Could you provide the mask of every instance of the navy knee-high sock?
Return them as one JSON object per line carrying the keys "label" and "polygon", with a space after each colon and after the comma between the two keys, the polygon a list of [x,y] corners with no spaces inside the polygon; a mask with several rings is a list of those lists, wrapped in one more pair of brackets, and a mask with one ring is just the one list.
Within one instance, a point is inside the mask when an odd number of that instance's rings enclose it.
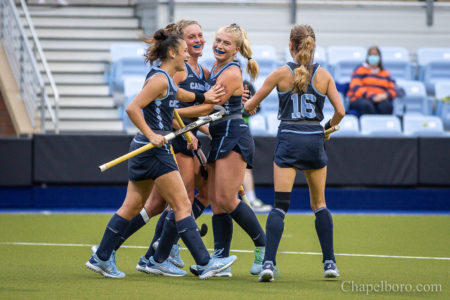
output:
{"label": "navy knee-high sock", "polygon": [[116,245],[115,250],[118,250],[120,247],[125,241],[129,237],[146,224],[149,220],[150,219],[145,209],[146,208],[143,208],[140,213],[133,218],[130,222],[128,227],[123,236],[121,236],[119,243]]}
{"label": "navy knee-high sock", "polygon": [[118,244],[121,237],[124,233],[129,225],[130,221],[127,220],[115,213],[110,220],[106,228],[101,242],[97,250],[96,254],[101,260],[105,261],[109,259],[113,250],[114,250],[116,245]]}
{"label": "navy knee-high sock", "polygon": [[256,247],[260,247],[265,246],[265,234],[262,228],[257,219],[255,214],[251,208],[247,205],[241,201],[236,208],[230,215],[252,239]]}
{"label": "navy knee-high sock", "polygon": [[153,238],[151,242],[148,250],[145,256],[148,259],[152,256],[154,255],[155,251],[153,247],[153,243],[157,241],[160,237],[162,233],[163,228],[165,221],[166,215],[167,217],[168,211],[166,210],[164,210],[161,214],[159,219],[156,225],[155,229],[155,233]]}
{"label": "navy knee-high sock", "polygon": [[[202,214],[205,209],[205,207],[195,196],[194,198],[194,202],[192,205],[192,213],[194,218],[196,219]],[[180,240],[180,235],[179,237],[178,235],[174,242],[174,244],[178,243],[179,238]]]}
{"label": "navy knee-high sock", "polygon": [[206,265],[209,261],[209,254],[202,240],[196,223],[193,217],[190,216],[176,222],[176,226],[178,233],[186,246],[189,250],[195,261],[197,265]]}
{"label": "navy knee-high sock", "polygon": [[205,209],[205,206],[195,197],[194,196],[194,201],[192,205],[192,212],[195,219],[196,219],[202,214]]}
{"label": "navy knee-high sock", "polygon": [[272,261],[276,266],[276,256],[279,245],[283,232],[284,228],[284,224],[285,212],[282,210],[277,208],[273,208],[269,214],[266,225],[266,244],[264,261]]}
{"label": "navy knee-high sock", "polygon": [[167,215],[164,224],[161,236],[159,242],[158,246],[153,256],[156,262],[161,263],[165,261],[168,257],[170,253],[172,247],[178,235],[175,220],[174,212],[170,211]]}
{"label": "navy knee-high sock", "polygon": [[233,231],[233,223],[232,219],[230,215],[226,213],[218,214],[212,216],[212,220],[214,240],[214,247],[215,251],[214,254],[219,257],[228,257],[230,250]]}
{"label": "navy knee-high sock", "polygon": [[314,211],[316,217],[315,222],[316,231],[319,239],[323,254],[323,262],[326,260],[331,260],[335,261],[333,242],[333,223],[331,214],[327,207],[322,207]]}

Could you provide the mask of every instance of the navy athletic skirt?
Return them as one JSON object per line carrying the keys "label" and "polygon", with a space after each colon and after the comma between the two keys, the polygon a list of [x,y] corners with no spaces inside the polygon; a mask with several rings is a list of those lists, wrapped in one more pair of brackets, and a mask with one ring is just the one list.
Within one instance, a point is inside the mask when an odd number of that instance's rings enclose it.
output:
{"label": "navy athletic skirt", "polygon": [[[172,140],[172,144],[173,148],[175,154],[180,153],[192,157],[194,157],[194,153],[192,150],[188,150],[187,147],[188,144],[186,138],[183,136],[185,135],[181,135]],[[191,132],[196,136],[197,130],[192,130]],[[200,148],[200,141],[198,141],[198,148]]]}
{"label": "navy athletic skirt", "polygon": [[324,147],[324,138],[323,127],[320,125],[309,125],[286,123],[282,122],[279,127],[274,150],[274,161],[276,165],[283,168],[294,167],[301,170],[319,169],[327,165],[328,159]]}
{"label": "navy athletic skirt", "polygon": [[[178,169],[170,143],[160,147],[156,147],[142,153],[128,160],[128,172],[130,181],[139,181],[151,179],[154,180],[165,174]],[[129,150],[130,152],[145,145],[146,143],[140,140],[135,137],[131,143]]]}
{"label": "navy athletic skirt", "polygon": [[211,148],[207,162],[211,163],[226,156],[232,151],[239,153],[247,164],[247,168],[251,169],[253,167],[254,151],[255,148],[253,139],[250,133],[248,126],[242,118],[234,118],[236,119],[220,120],[211,124],[209,129],[212,137]]}

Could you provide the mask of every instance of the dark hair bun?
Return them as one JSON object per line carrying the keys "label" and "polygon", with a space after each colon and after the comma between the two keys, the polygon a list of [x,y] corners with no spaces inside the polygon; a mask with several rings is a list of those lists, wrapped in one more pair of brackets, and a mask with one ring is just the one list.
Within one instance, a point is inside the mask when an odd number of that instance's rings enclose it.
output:
{"label": "dark hair bun", "polygon": [[168,34],[164,29],[160,29],[158,30],[154,33],[153,38],[156,40],[162,41],[168,38]]}

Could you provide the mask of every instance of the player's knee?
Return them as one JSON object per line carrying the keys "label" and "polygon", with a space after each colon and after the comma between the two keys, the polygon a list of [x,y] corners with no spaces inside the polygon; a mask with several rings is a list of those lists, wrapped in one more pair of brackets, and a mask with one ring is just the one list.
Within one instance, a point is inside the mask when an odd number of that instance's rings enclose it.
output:
{"label": "player's knee", "polygon": [[289,209],[291,196],[291,192],[275,192],[274,208],[280,209],[287,213],[288,209]]}

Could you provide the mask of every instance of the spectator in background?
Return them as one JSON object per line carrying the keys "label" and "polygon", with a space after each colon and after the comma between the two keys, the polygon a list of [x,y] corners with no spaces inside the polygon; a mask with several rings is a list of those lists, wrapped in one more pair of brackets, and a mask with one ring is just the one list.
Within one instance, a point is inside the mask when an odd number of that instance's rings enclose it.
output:
{"label": "spectator in background", "polygon": [[352,77],[347,95],[350,100],[350,110],[357,111],[357,115],[370,114],[392,114],[393,108],[392,99],[396,97],[395,84],[388,71],[383,67],[381,53],[377,46],[373,46],[368,49],[368,54],[365,62],[356,68],[352,75]]}

